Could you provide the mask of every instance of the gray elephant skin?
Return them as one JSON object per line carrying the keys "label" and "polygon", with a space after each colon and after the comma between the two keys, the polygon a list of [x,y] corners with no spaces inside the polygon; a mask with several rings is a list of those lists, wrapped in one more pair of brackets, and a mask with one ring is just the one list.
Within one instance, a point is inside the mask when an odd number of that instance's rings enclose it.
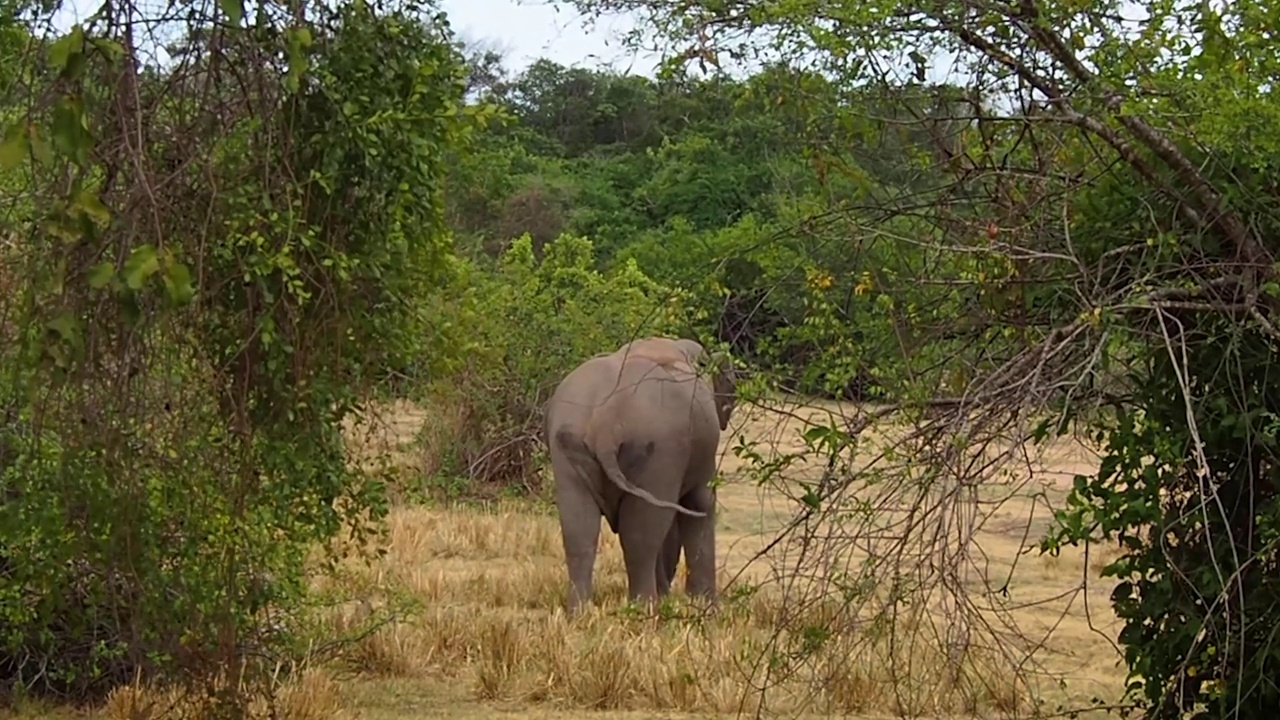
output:
{"label": "gray elephant skin", "polygon": [[[573,614],[590,601],[601,516],[620,538],[628,580],[628,598],[652,603],[669,591],[682,548],[689,568],[687,593],[715,601],[715,498],[709,483],[714,475],[720,434],[727,426],[736,402],[736,381],[731,360],[721,353],[708,353],[694,340],[652,337],[636,340],[612,352],[588,359],[564,377],[546,406],[543,431],[551,459],[557,505],[569,577],[568,611]],[[699,375],[700,367],[710,366],[711,383]]]}

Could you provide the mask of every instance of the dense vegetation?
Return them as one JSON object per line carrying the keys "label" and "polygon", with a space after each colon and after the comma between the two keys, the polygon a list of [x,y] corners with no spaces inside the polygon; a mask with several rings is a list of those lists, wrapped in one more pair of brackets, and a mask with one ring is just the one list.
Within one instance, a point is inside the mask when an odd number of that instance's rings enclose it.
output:
{"label": "dense vegetation", "polygon": [[[821,75],[774,66],[741,80],[680,76],[660,81],[539,61],[511,78],[492,55],[472,58],[472,65],[487,69],[475,95],[504,109],[509,121],[486,134],[455,167],[447,197],[449,217],[462,253],[481,265],[526,233],[536,254],[564,233],[591,239],[596,266],[607,272],[633,264],[667,288],[683,292],[686,331],[727,343],[751,365],[775,369],[790,389],[819,395],[870,398],[898,393],[887,326],[877,320],[888,299],[872,288],[901,285],[927,253],[887,253],[875,236],[861,237],[857,226],[879,214],[870,198],[878,194],[929,198],[941,188],[929,169],[938,151],[928,128],[865,118],[867,108],[882,105],[890,112],[935,116],[956,88],[895,88],[894,97],[907,111],[869,90],[842,91]],[[920,293],[918,323],[961,315],[966,299],[948,288],[934,297]],[[841,157],[831,148],[867,148]],[[903,219],[894,226],[906,234],[914,225]]]}
{"label": "dense vegetation", "polygon": [[[691,48],[654,79],[538,62],[518,72],[457,42],[443,17],[406,2],[299,9],[225,1],[199,8],[163,57],[116,5],[71,32],[49,33],[36,4],[1,4],[0,286],[0,685],[94,696],[142,670],[196,678],[294,652],[306,622],[304,554],[344,532],[372,532],[387,504],[383,480],[346,464],[340,428],[373,396],[412,395],[452,421],[432,425],[447,454],[428,474],[471,491],[537,482],[539,407],[566,366],[641,333],[681,334],[728,346],[751,373],[748,397],[772,389],[861,400],[915,422],[912,470],[865,469],[921,509],[922,526],[991,467],[973,459],[1001,436],[1046,438],[1084,428],[1105,450],[1099,472],[1082,477],[1043,548],[1118,537],[1126,553],[1111,565],[1134,699],[1160,718],[1193,711],[1254,717],[1280,704],[1273,674],[1279,514],[1274,483],[1280,397],[1270,375],[1280,297],[1274,266],[1280,103],[1274,96],[1276,3],[1152,4],[1139,30],[1123,28],[1116,2],[758,3],[575,0],[585,10],[631,9],[647,20],[635,40],[663,37]],[[843,492],[856,426],[807,435],[812,452],[830,455],[829,477],[800,496],[802,512],[854,513],[858,500]],[[957,48],[969,79],[951,85],[925,83],[925,50]],[[693,73],[687,63],[766,57],[751,74]],[[885,68],[890,55],[910,66],[905,80]]]}
{"label": "dense vegetation", "polygon": [[385,510],[383,485],[347,465],[340,424],[364,401],[382,368],[422,354],[423,299],[442,279],[450,249],[440,207],[446,158],[438,149],[462,142],[474,115],[461,105],[465,74],[443,25],[406,6],[391,10],[349,3],[300,24],[281,8],[263,8],[249,29],[234,3],[221,3],[234,22],[197,21],[158,63],[156,38],[119,21],[133,10],[108,6],[94,22],[50,38],[34,20],[5,13],[5,129],[0,149],[4,209],[0,373],[0,687],[94,697],[142,672],[166,671],[193,681],[222,677],[214,703],[232,712],[259,688],[264,658],[289,657],[306,620],[304,557],[340,532],[368,535]]}

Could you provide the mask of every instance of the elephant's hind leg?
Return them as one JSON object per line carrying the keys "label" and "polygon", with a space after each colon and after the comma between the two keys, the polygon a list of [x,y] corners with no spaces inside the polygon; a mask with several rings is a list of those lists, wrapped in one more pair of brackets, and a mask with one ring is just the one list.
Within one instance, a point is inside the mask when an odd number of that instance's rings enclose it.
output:
{"label": "elephant's hind leg", "polygon": [[683,506],[706,513],[704,517],[678,516],[679,532],[688,568],[687,593],[691,596],[698,596],[712,602],[716,601],[715,509],[715,495],[708,486],[702,486],[686,495],[681,501]]}
{"label": "elephant's hind leg", "polygon": [[575,614],[582,605],[591,601],[593,584],[593,574],[600,530],[601,512],[590,492],[583,485],[571,463],[562,457],[552,456],[555,479],[555,494],[570,585],[568,595],[567,609],[570,615]]}
{"label": "elephant's hind leg", "polygon": [[675,576],[681,550],[681,543],[678,524],[674,517],[671,526],[667,533],[658,557],[655,577],[657,590],[659,597],[666,595],[670,592]]}
{"label": "elephant's hind leg", "polygon": [[658,598],[657,568],[659,556],[668,535],[667,530],[674,525],[675,511],[669,508],[657,507],[638,497],[626,496],[622,502],[619,524],[619,533],[628,579],[629,599],[653,604]]}

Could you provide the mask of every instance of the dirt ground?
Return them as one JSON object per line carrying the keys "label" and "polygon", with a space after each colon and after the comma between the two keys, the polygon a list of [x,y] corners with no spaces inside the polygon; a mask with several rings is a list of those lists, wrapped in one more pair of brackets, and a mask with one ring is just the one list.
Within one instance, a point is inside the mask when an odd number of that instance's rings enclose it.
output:
{"label": "dirt ground", "polygon": [[[935,489],[920,496],[933,512],[912,511],[909,486],[868,479],[841,507],[861,511],[822,515],[774,543],[798,510],[796,480],[816,479],[821,468],[797,462],[785,470],[786,480],[756,482],[749,464],[730,450],[745,437],[765,459],[799,449],[806,420],[852,409],[828,404],[741,410],[722,445],[717,537],[723,603],[716,615],[700,620],[678,594],[661,620],[636,617],[623,606],[626,584],[617,539],[604,528],[596,573],[596,609],[570,622],[563,613],[566,579],[555,514],[513,503],[481,508],[399,507],[392,511],[387,554],[372,567],[351,564],[344,575],[316,586],[336,602],[324,617],[330,635],[359,632],[363,623],[407,600],[422,607],[361,637],[339,660],[304,675],[285,700],[291,718],[601,718],[729,717],[744,713],[791,717],[980,717],[1049,714],[1119,699],[1125,673],[1113,641],[1119,628],[1107,601],[1113,585],[1097,576],[1114,551],[1068,549],[1055,559],[1030,551],[1048,526],[1051,506],[1061,506],[1074,474],[1093,471],[1097,459],[1084,448],[1065,441],[978,487],[942,497]],[[431,413],[403,405],[393,408],[391,431],[409,465],[423,463],[409,443]],[[124,691],[97,715],[124,718],[131,714]],[[905,603],[890,603],[893,588],[916,588]],[[880,448],[897,430],[879,430]],[[859,466],[877,450],[859,452]]]}

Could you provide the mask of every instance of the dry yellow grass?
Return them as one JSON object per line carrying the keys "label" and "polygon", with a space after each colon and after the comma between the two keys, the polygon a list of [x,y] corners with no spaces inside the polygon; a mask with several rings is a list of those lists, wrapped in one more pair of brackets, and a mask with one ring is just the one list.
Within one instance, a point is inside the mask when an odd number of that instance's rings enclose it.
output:
{"label": "dry yellow grass", "polygon": [[[1124,676],[1111,640],[1118,626],[1107,605],[1110,585],[1096,580],[1112,549],[1042,558],[1026,552],[1048,525],[1044,500],[1061,500],[1074,473],[1092,470],[1094,459],[1085,449],[1062,442],[1019,478],[1006,478],[983,491],[1004,498],[973,532],[986,571],[965,585],[1028,633],[1022,645],[1039,647],[1029,663],[1017,647],[971,647],[965,656],[948,658],[939,641],[937,602],[921,597],[921,613],[900,619],[893,632],[867,623],[878,607],[874,600],[852,611],[807,584],[782,579],[796,544],[781,544],[760,562],[744,567],[790,517],[795,505],[775,490],[747,483],[744,463],[725,451],[720,466],[730,482],[719,491],[719,540],[723,597],[721,610],[710,620],[642,620],[624,611],[625,580],[617,539],[604,531],[596,576],[597,609],[574,622],[564,618],[565,572],[555,517],[512,504],[482,509],[400,507],[391,516],[388,554],[372,572],[383,589],[398,588],[425,604],[421,614],[382,628],[357,643],[347,655],[348,687],[357,706],[373,718],[420,717],[425,704],[442,708],[441,715],[477,717],[496,710],[522,718],[604,711],[654,717],[671,714],[729,715],[755,711],[762,697],[751,689],[767,682],[766,710],[790,715],[927,716],[985,716],[1086,707],[1091,697],[1116,698]],[[833,402],[807,409],[788,407],[785,414],[745,412],[736,430],[776,452],[800,449],[798,433],[806,419],[841,410]],[[792,652],[822,626],[837,630],[805,659],[787,662],[786,677],[769,668],[769,644]],[[350,604],[332,619],[331,633],[351,632],[369,608]],[[791,477],[815,476],[813,462],[796,462],[787,471]],[[986,587],[1007,585],[1003,603]],[[851,547],[843,563],[856,565],[858,550]],[[898,431],[883,427],[875,435],[883,440]],[[736,575],[738,587],[725,587]]]}
{"label": "dry yellow grass", "polygon": [[[273,701],[259,700],[251,705],[250,711],[254,717],[270,717],[273,713],[281,720],[345,720],[356,717],[332,676],[320,670],[310,669],[302,671],[295,679],[283,684]],[[153,688],[140,683],[115,688],[102,706],[92,714],[102,720],[201,720],[208,715],[202,694],[186,692],[174,689]]]}
{"label": "dry yellow grass", "polygon": [[[715,614],[699,620],[676,596],[658,619],[640,617],[623,606],[626,582],[617,538],[604,530],[596,572],[596,608],[572,621],[563,614],[566,580],[556,518],[510,502],[477,509],[399,506],[390,514],[387,554],[370,566],[351,563],[340,577],[318,579],[317,590],[344,600],[324,614],[320,636],[355,638],[337,660],[285,684],[278,709],[283,720],[341,717],[393,720],[429,717],[583,717],[642,718],[735,715],[759,710],[791,717],[846,716],[989,717],[1086,707],[1090,698],[1116,699],[1124,674],[1111,641],[1118,627],[1107,603],[1111,585],[1097,580],[1105,549],[1041,558],[1025,552],[1048,524],[1043,504],[1014,493],[974,531],[974,543],[984,557],[985,577],[969,577],[978,617],[1012,617],[1039,649],[1033,662],[1023,662],[1023,647],[975,643],[957,657],[944,649],[936,599],[923,598],[892,625],[873,620],[886,595],[879,589],[851,611],[812,582],[787,584],[785,573],[796,547],[786,544],[750,567],[743,567],[789,518],[793,509],[778,491],[745,482],[743,463],[727,453],[721,467],[730,481],[719,490],[718,542],[723,603]],[[1025,478],[1045,497],[1061,499],[1073,474],[1092,468],[1088,452],[1064,444]],[[800,419],[744,412],[739,430],[781,448],[796,448]],[[108,719],[148,718],[147,709],[168,698],[164,690],[122,688],[94,715]],[[403,445],[428,415],[412,408],[399,412],[392,433],[401,462],[420,462]],[[419,610],[365,632],[371,618],[404,597],[420,602]],[[801,462],[790,470],[797,476],[816,471]],[[1007,585],[1007,596],[983,588]]]}
{"label": "dry yellow grass", "polygon": [[[153,686],[140,680],[111,690],[101,707],[80,709],[53,706],[45,702],[21,703],[7,710],[0,709],[0,718],[20,720],[40,718],[44,720],[70,720],[75,717],[96,720],[203,720],[216,715],[210,704],[210,695],[206,692]],[[331,673],[319,668],[306,668],[281,684],[273,699],[257,698],[249,706],[250,717],[258,718],[274,717],[278,720],[352,720],[361,717]]]}
{"label": "dry yellow grass", "polygon": [[[735,713],[744,702],[751,711],[758,698],[743,698],[744,683],[753,677],[761,682],[766,668],[752,668],[759,650],[771,639],[782,604],[764,593],[738,603],[729,596],[717,617],[703,623],[639,619],[621,612],[625,588],[620,549],[612,538],[602,538],[596,609],[573,622],[564,616],[564,571],[553,517],[527,517],[510,511],[414,509],[401,509],[392,518],[392,549],[381,569],[383,586],[401,585],[426,605],[415,618],[379,629],[356,644],[346,656],[350,669],[368,676],[428,679],[446,677],[472,688],[474,699],[552,705],[565,708],[678,710],[717,713]],[[1012,710],[1023,701],[1016,688],[999,682],[983,686],[984,664],[977,657],[955,678],[946,677],[942,663],[916,660],[919,672],[938,677],[895,698],[887,666],[888,648],[833,639],[789,680],[779,680],[767,699],[772,707],[846,713],[885,709],[912,714]],[[351,604],[331,618],[333,635],[352,631],[364,613],[360,604]],[[909,645],[898,649],[899,660],[929,655]],[[815,627],[829,608],[809,608]],[[503,553],[492,537],[506,541],[511,551]]]}

